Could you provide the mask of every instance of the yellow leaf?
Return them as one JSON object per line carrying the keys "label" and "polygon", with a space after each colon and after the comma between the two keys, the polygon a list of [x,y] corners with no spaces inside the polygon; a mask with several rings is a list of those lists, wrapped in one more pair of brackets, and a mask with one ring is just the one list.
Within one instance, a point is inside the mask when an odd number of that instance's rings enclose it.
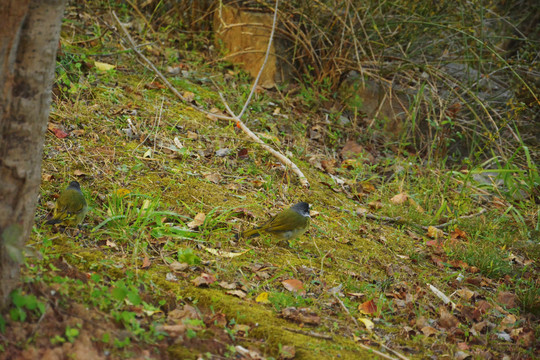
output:
{"label": "yellow leaf", "polygon": [[267,292],[262,292],[264,293],[260,293],[255,300],[256,302],[266,304],[270,303],[269,299],[268,301],[269,293]]}
{"label": "yellow leaf", "polygon": [[201,247],[213,255],[225,257],[232,258],[242,255],[248,252],[250,250],[248,249],[238,253],[234,253],[220,250],[216,249],[209,248],[204,246]]}
{"label": "yellow leaf", "polygon": [[124,188],[120,188],[115,191],[115,195],[119,197],[123,197],[132,192],[131,191],[131,190]]}
{"label": "yellow leaf", "polygon": [[374,327],[374,323],[370,320],[366,318],[358,318],[358,320],[362,322],[365,326],[368,331],[371,332]]}
{"label": "yellow leaf", "polygon": [[101,71],[108,71],[113,69],[117,66],[109,64],[97,61],[95,61],[94,64],[95,68]]}

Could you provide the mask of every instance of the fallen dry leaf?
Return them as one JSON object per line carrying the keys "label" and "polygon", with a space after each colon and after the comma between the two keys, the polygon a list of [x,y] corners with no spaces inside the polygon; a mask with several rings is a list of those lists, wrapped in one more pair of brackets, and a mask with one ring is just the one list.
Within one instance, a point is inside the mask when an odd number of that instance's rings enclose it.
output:
{"label": "fallen dry leaf", "polygon": [[196,286],[207,286],[213,283],[217,280],[214,275],[205,273],[202,273],[200,276],[192,280],[192,283]]}
{"label": "fallen dry leaf", "polygon": [[193,102],[194,98],[195,98],[195,94],[194,93],[189,91],[185,91],[182,95],[185,99],[185,101],[189,102]]}
{"label": "fallen dry leaf", "polygon": [[439,312],[440,310],[440,316],[438,322],[439,326],[445,329],[450,329],[455,327],[459,324],[459,320],[452,314],[443,306],[444,307],[440,307]]}
{"label": "fallen dry leaf", "polygon": [[285,360],[294,359],[296,354],[296,351],[294,346],[290,345],[285,345],[280,348],[279,357],[281,359]]}
{"label": "fallen dry leaf", "polygon": [[245,299],[246,297],[246,293],[244,291],[240,290],[230,290],[225,293],[231,295],[232,295],[242,299]]}
{"label": "fallen dry leaf", "polygon": [[439,331],[434,328],[430,326],[426,326],[420,329],[425,336],[429,337],[438,333]]}
{"label": "fallen dry leaf", "polygon": [[204,174],[204,178],[209,181],[215,184],[219,184],[221,182],[222,178],[222,176],[218,173],[207,173],[209,174]]}
{"label": "fallen dry leaf", "polygon": [[234,283],[230,283],[225,281],[222,281],[218,283],[219,286],[225,289],[229,290],[233,290],[237,288],[237,284],[233,282]]}
{"label": "fallen dry leaf", "polygon": [[312,325],[320,325],[321,319],[315,312],[308,308],[300,308],[290,307],[282,310],[280,315],[284,318],[298,323]]}
{"label": "fallen dry leaf", "polygon": [[374,324],[370,319],[364,318],[358,318],[358,320],[362,322],[365,326],[368,331],[371,332],[373,329],[375,325]]}
{"label": "fallen dry leaf", "polygon": [[96,61],[94,63],[95,68],[100,71],[108,71],[113,69],[117,66],[110,64],[107,63]]}
{"label": "fallen dry leaf", "polygon": [[455,230],[450,233],[451,240],[452,239],[460,239],[467,240],[467,236],[466,232],[463,231],[457,228]]}
{"label": "fallen dry leaf", "polygon": [[382,203],[379,201],[372,201],[368,203],[369,208],[372,210],[377,210],[382,208]]}
{"label": "fallen dry leaf", "polygon": [[294,279],[290,279],[282,281],[283,286],[289,291],[299,293],[297,294],[303,295],[306,293],[304,289],[303,284],[300,280]]}
{"label": "fallen dry leaf", "polygon": [[166,324],[158,326],[156,330],[165,332],[172,338],[176,338],[183,335],[186,332],[187,328],[185,324],[179,323],[180,324],[168,325]]}
{"label": "fallen dry leaf", "polygon": [[270,303],[269,299],[269,293],[267,292],[262,292],[257,296],[255,300],[257,303],[261,303],[266,304]]}
{"label": "fallen dry leaf", "polygon": [[444,236],[444,232],[441,230],[433,226],[429,226],[427,232],[427,236],[434,239],[438,239],[443,237]]}
{"label": "fallen dry leaf", "polygon": [[48,129],[50,131],[58,138],[61,139],[65,138],[69,136],[66,132],[56,127],[52,124],[49,124]]}
{"label": "fallen dry leaf", "polygon": [[150,267],[151,266],[151,262],[147,255],[145,254],[144,258],[143,259],[143,263],[141,267],[142,269],[146,269]]}
{"label": "fallen dry leaf", "polygon": [[475,292],[467,288],[463,288],[456,291],[457,295],[464,299],[469,300],[475,296]]}
{"label": "fallen dry leaf", "polygon": [[370,315],[376,312],[377,311],[377,307],[374,301],[373,300],[369,300],[363,303],[358,306],[358,310],[362,313],[368,315]]}
{"label": "fallen dry leaf", "polygon": [[508,314],[501,322],[499,328],[499,330],[503,331],[507,329],[509,329],[513,327],[517,320],[516,316],[512,314]]}
{"label": "fallen dry leaf", "polygon": [[189,222],[187,225],[190,229],[194,229],[204,224],[206,216],[204,213],[198,213],[195,217],[193,221]]}
{"label": "fallen dry leaf", "polygon": [[244,254],[250,251],[249,249],[238,252],[232,253],[234,252],[229,252],[221,250],[209,248],[204,246],[200,246],[204,249],[210,253],[214,255],[223,257],[232,258],[243,255]]}
{"label": "fallen dry leaf", "polygon": [[517,307],[517,296],[511,292],[499,292],[497,295],[497,301],[508,309]]}
{"label": "fallen dry leaf", "polygon": [[171,270],[180,272],[185,270],[190,266],[186,263],[181,263],[177,261],[173,261],[169,266]]}
{"label": "fallen dry leaf", "polygon": [[356,215],[360,216],[364,216],[363,215],[368,213],[368,209],[362,207],[358,207],[355,212],[356,212]]}
{"label": "fallen dry leaf", "polygon": [[346,142],[341,151],[341,154],[344,159],[347,159],[354,158],[358,155],[364,152],[364,148],[355,141],[354,140],[350,140]]}
{"label": "fallen dry leaf", "polygon": [[407,194],[405,193],[401,193],[396,195],[390,199],[390,202],[397,205],[400,205],[406,202],[408,199],[409,198]]}

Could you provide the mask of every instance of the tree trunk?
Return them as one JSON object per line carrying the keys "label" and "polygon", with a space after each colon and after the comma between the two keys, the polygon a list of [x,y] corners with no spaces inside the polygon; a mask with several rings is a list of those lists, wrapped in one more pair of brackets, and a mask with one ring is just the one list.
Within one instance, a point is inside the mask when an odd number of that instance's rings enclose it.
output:
{"label": "tree trunk", "polygon": [[62,18],[66,0],[0,0],[0,177],[0,309],[5,308],[9,294],[16,285],[19,277],[19,269],[23,246],[30,233],[33,223],[40,181],[42,151],[49,112],[57,51]]}

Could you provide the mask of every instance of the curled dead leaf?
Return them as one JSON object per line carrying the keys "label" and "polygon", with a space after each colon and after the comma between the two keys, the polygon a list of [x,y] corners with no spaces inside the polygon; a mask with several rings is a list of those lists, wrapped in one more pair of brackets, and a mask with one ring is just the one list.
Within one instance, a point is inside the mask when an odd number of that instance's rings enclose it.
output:
{"label": "curled dead leaf", "polygon": [[193,221],[189,222],[187,225],[190,229],[194,229],[199,227],[204,224],[206,217],[207,216],[203,213],[198,213],[195,217]]}
{"label": "curled dead leaf", "polygon": [[405,193],[401,193],[396,195],[390,199],[390,202],[397,205],[400,205],[406,202],[408,199],[409,198],[407,194]]}

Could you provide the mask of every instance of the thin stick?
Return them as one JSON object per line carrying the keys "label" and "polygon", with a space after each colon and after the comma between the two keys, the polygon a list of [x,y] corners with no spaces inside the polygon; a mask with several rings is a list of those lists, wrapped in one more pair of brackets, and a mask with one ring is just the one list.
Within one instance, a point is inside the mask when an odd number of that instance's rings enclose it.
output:
{"label": "thin stick", "polygon": [[[434,226],[436,228],[444,228],[454,224],[463,219],[466,219],[475,217],[479,216],[483,214],[488,211],[485,209],[483,209],[477,213],[472,214],[468,215],[464,215],[454,219],[442,224]],[[428,228],[426,227],[421,227],[426,229]]]}
{"label": "thin stick", "polygon": [[298,333],[303,335],[310,336],[327,340],[333,340],[333,337],[329,335],[319,333],[312,331],[305,331],[297,329],[286,327],[284,327],[284,329],[291,332]]}

